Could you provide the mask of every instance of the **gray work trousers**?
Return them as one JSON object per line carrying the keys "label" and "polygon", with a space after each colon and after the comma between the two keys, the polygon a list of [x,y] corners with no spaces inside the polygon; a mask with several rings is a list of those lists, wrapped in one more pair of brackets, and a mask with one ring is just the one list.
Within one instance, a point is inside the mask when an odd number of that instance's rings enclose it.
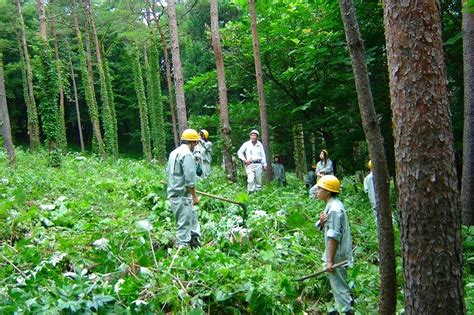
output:
{"label": "gray work trousers", "polygon": [[352,311],[352,307],[351,304],[352,298],[350,295],[350,291],[349,287],[347,283],[347,267],[337,267],[333,272],[329,272],[328,276],[338,310],[342,310],[344,312]]}
{"label": "gray work trousers", "polygon": [[195,207],[193,207],[191,198],[183,197],[176,198],[170,198],[169,200],[171,209],[175,216],[177,226],[176,235],[176,246],[188,246],[192,236],[200,237],[200,224],[199,226],[197,211]]}

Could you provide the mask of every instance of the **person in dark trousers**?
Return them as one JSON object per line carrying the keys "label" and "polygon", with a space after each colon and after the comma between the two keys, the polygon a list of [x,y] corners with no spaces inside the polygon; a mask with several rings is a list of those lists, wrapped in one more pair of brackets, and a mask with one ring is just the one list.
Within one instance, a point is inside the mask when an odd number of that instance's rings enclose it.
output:
{"label": "person in dark trousers", "polygon": [[274,178],[274,179],[278,181],[280,185],[285,186],[286,186],[286,181],[285,170],[284,166],[281,162],[279,154],[274,157],[274,162],[272,163],[272,167]]}

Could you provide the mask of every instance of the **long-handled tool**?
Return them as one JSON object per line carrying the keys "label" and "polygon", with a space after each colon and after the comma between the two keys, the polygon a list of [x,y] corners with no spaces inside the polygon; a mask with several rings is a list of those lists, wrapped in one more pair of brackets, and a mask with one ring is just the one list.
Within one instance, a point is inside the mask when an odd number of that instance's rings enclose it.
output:
{"label": "long-handled tool", "polygon": [[239,205],[243,210],[243,219],[244,225],[247,218],[247,205],[241,202],[239,202],[229,199],[219,196],[213,195],[205,192],[199,191],[197,191],[195,192],[201,195],[227,202]]}
{"label": "long-handled tool", "polygon": [[[328,271],[328,269],[326,268],[322,270],[312,274],[305,276],[301,278],[295,279],[292,281],[303,281],[310,278],[317,276],[323,273]],[[349,263],[347,262],[349,261],[345,260],[343,261],[335,264],[334,263],[333,268],[335,268],[344,266]]]}

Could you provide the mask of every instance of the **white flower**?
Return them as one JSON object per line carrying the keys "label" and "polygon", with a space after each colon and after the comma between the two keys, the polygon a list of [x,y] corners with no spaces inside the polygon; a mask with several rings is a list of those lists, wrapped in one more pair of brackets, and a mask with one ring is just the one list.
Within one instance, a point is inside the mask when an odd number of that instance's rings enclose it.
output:
{"label": "white flower", "polygon": [[126,281],[122,278],[118,280],[114,286],[114,292],[117,294],[121,291],[122,287],[121,289],[122,284]]}
{"label": "white flower", "polygon": [[144,304],[142,305],[146,305],[149,304],[145,301],[138,299],[132,302],[133,303],[138,306]]}

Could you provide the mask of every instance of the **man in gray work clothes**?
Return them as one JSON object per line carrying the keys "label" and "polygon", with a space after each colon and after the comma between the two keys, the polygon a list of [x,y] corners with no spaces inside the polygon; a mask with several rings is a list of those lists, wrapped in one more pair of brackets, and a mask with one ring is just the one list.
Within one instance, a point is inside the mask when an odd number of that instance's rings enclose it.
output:
{"label": "man in gray work clothes", "polygon": [[196,130],[192,129],[187,129],[183,131],[181,138],[181,145],[170,153],[167,168],[168,182],[167,195],[170,206],[175,216],[177,225],[176,238],[176,244],[179,248],[188,246],[195,247],[199,246],[200,228],[196,211],[194,210],[193,206],[199,203],[200,199],[197,195],[195,190],[196,178],[196,168],[195,159],[192,152],[200,138]]}

